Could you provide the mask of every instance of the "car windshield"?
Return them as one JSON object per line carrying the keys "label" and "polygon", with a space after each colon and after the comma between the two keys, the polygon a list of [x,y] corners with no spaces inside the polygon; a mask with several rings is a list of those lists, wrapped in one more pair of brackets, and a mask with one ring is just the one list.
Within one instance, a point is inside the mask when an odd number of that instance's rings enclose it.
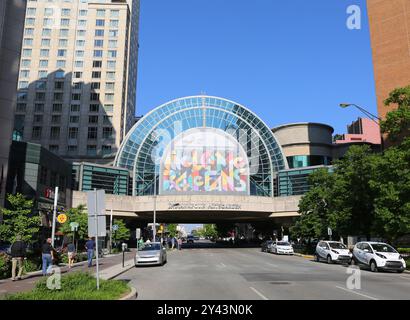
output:
{"label": "car windshield", "polygon": [[347,248],[344,244],[335,242],[336,243],[331,243],[333,242],[329,243],[330,247],[333,249],[347,249]]}
{"label": "car windshield", "polygon": [[397,253],[397,252],[394,248],[387,244],[377,243],[379,244],[372,244],[373,249],[377,252],[384,252]]}
{"label": "car windshield", "polygon": [[142,251],[149,251],[160,250],[160,245],[159,243],[156,243],[152,244],[146,244],[139,250]]}
{"label": "car windshield", "polygon": [[290,243],[288,242],[277,242],[277,245],[280,246],[290,246]]}

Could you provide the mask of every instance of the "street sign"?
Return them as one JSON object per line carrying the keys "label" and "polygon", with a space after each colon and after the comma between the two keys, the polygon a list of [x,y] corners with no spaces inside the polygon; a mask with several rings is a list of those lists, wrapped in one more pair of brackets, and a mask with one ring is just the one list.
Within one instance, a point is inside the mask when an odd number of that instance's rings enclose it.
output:
{"label": "street sign", "polygon": [[[105,190],[97,190],[95,191],[91,191],[87,192],[88,225],[88,233],[89,237],[95,237],[97,236],[102,237],[106,237],[106,218],[105,195]],[[95,220],[96,215],[97,217],[97,224]],[[98,228],[98,236],[97,234],[97,230]]]}
{"label": "street sign", "polygon": [[332,234],[332,230],[329,226],[328,228],[328,235],[331,236]]}
{"label": "street sign", "polygon": [[112,226],[112,230],[115,231],[117,231],[119,227],[116,223],[115,225]]}
{"label": "street sign", "polygon": [[64,224],[67,220],[67,216],[64,214],[59,214],[57,218],[57,220],[60,224]]}
{"label": "street sign", "polygon": [[141,230],[142,229],[138,228],[136,230],[136,238],[138,241],[141,237]]}

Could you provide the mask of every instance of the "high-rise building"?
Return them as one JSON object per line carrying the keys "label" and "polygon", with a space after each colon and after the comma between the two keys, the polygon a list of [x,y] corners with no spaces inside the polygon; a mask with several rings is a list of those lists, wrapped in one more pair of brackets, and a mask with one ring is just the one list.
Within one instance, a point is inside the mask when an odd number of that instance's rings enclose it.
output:
{"label": "high-rise building", "polygon": [[29,0],[27,5],[18,88],[18,93],[15,117],[14,139],[38,143],[63,158],[74,161],[85,160],[95,162],[110,163],[127,132],[132,127],[135,111],[138,42],[139,0]]}
{"label": "high-rise building", "polygon": [[402,87],[410,85],[410,4],[408,0],[367,0],[367,5],[370,28],[371,41],[373,56],[378,112],[380,117],[385,117],[386,113],[392,110],[393,106],[385,106],[383,101],[387,98],[390,92],[396,88]]}
{"label": "high-rise building", "polygon": [[26,0],[4,0],[0,2],[0,129],[0,207],[4,202],[5,190],[8,167],[8,158],[10,148],[13,125],[13,118],[16,95],[18,73],[19,69],[20,53],[24,22]]}

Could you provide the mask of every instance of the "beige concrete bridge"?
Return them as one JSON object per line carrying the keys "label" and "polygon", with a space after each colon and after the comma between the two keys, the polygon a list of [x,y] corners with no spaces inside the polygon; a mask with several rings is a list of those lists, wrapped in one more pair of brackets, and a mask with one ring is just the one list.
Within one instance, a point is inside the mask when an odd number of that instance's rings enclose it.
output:
{"label": "beige concrete bridge", "polygon": [[[298,216],[298,204],[300,200],[300,196],[281,197],[269,198],[265,197],[221,195],[161,195],[156,198],[157,216],[158,222],[170,223],[174,222],[183,223],[212,223],[220,221],[244,222],[263,221],[279,221],[283,222],[291,220],[292,217]],[[106,200],[107,214],[109,214],[112,208],[114,216],[150,221],[153,219],[154,196],[142,196],[138,197],[113,195],[106,195]],[[87,205],[87,196],[86,192],[73,191],[73,206],[83,205]]]}

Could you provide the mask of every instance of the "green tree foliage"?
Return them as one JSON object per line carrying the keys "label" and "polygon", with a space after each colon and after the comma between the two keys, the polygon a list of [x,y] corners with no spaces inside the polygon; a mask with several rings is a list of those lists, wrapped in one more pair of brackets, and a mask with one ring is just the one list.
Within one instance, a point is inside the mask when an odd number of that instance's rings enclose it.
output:
{"label": "green tree foliage", "polygon": [[177,228],[178,224],[168,224],[167,227],[167,231],[169,232],[169,236],[172,237],[177,237],[178,235],[178,233]]}
{"label": "green tree foliage", "polygon": [[23,195],[19,193],[15,195],[8,194],[7,200],[10,205],[10,209],[0,208],[1,212],[3,215],[3,222],[0,226],[0,238],[5,241],[14,242],[17,235],[21,236],[23,241],[29,244],[36,242],[36,237],[39,231],[41,221],[38,214],[33,213],[33,201],[26,199]]}
{"label": "green tree foliage", "polygon": [[113,232],[113,240],[116,241],[124,241],[129,239],[130,237],[130,231],[126,226],[125,222],[123,220],[119,219],[114,219],[113,221],[113,225],[117,225],[118,227],[118,229],[117,230]]}
{"label": "green tree foliage", "polygon": [[71,228],[70,223],[75,222],[79,224],[76,234],[76,239],[86,239],[88,236],[88,216],[83,205],[73,208],[68,209],[65,213],[67,216],[67,220],[64,224],[60,225],[59,230],[63,232],[66,235],[73,235]]}
{"label": "green tree foliage", "polygon": [[381,121],[380,125],[383,133],[387,133],[390,140],[395,141],[400,141],[402,137],[409,136],[410,132],[410,86],[408,86],[403,88],[399,88],[392,91],[389,96],[384,102],[386,106],[392,105],[392,104],[397,106],[397,109],[387,113],[385,120]]}
{"label": "green tree foliage", "polygon": [[216,238],[218,235],[216,228],[217,227],[213,224],[204,224],[202,229],[198,230],[199,236],[203,237]]}
{"label": "green tree foliage", "polygon": [[299,212],[301,215],[293,227],[291,227],[290,232],[300,237],[307,238],[309,237],[318,238],[324,237],[327,233],[327,227],[329,226],[328,211],[328,207],[331,197],[331,187],[333,183],[334,177],[327,169],[320,169],[312,174],[309,178],[309,182],[311,186],[310,190],[301,200],[299,204]]}

